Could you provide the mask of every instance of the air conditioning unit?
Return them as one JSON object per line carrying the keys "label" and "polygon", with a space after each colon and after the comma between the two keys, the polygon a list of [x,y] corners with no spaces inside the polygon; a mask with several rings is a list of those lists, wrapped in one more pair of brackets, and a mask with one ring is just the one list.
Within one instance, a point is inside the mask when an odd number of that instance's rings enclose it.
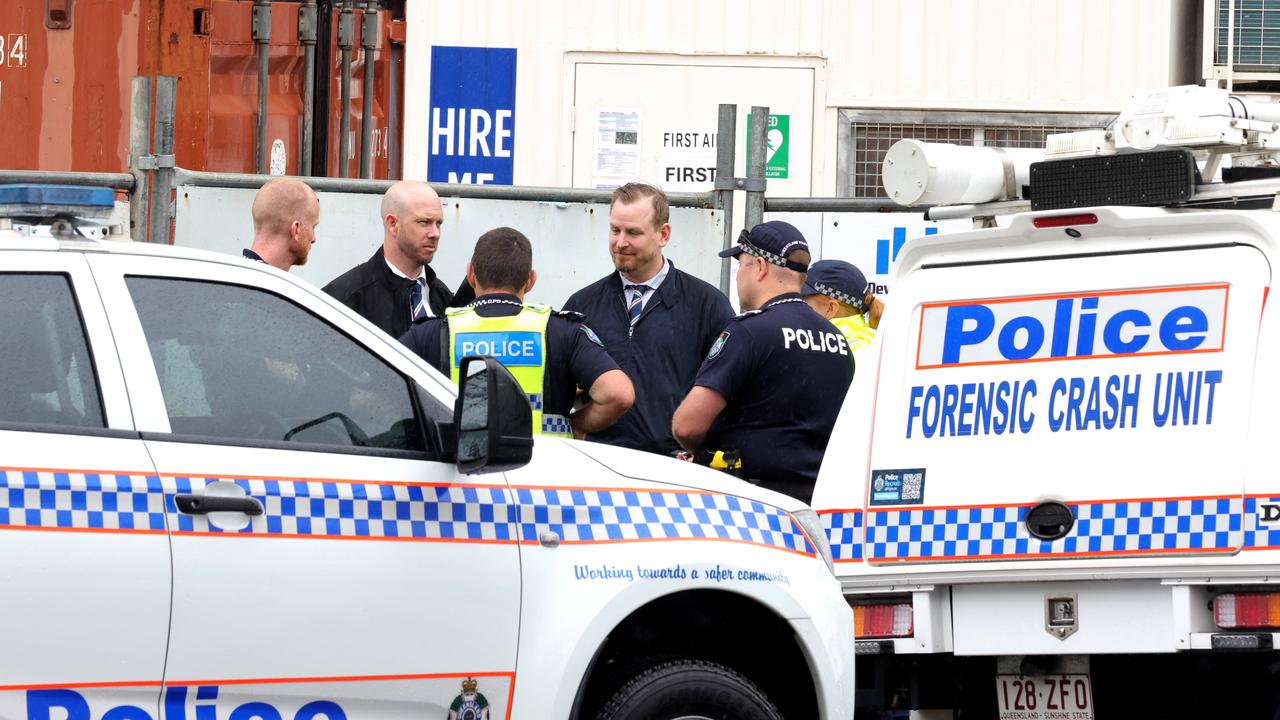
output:
{"label": "air conditioning unit", "polygon": [[[1202,0],[1203,15],[1202,58],[1202,78],[1207,86],[1224,87],[1229,76],[1234,90],[1240,90],[1239,85],[1262,81],[1280,81],[1280,0]],[[1234,30],[1234,40],[1230,45],[1236,61],[1233,67],[1228,66],[1228,42],[1230,30]],[[1233,8],[1235,16],[1234,27],[1228,22]]]}

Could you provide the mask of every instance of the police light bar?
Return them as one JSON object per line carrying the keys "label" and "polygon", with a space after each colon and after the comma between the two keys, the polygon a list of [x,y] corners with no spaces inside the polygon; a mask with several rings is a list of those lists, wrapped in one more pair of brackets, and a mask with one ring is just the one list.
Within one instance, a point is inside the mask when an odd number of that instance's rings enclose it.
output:
{"label": "police light bar", "polygon": [[114,208],[114,193],[111,189],[102,187],[62,185],[15,184],[11,185],[0,185],[0,217],[7,217],[30,222],[58,218],[109,218]]}

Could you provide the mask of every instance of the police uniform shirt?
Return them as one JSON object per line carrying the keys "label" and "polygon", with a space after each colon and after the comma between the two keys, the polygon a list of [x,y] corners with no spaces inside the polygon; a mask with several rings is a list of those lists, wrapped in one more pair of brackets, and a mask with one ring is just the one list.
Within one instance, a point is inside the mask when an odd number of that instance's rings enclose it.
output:
{"label": "police uniform shirt", "polygon": [[[556,310],[548,320],[546,335],[547,351],[543,389],[545,413],[569,416],[578,386],[587,390],[601,374],[619,368],[593,331],[583,323],[579,313]],[[440,337],[447,326],[447,318],[427,318],[414,325],[400,338],[401,342],[447,376],[451,370],[448,354],[448,337]],[[515,295],[495,292],[478,298],[474,304],[478,315],[485,317],[513,316],[521,311],[521,302]]]}
{"label": "police uniform shirt", "polygon": [[824,452],[852,376],[853,366],[846,342],[837,329],[807,305],[798,293],[789,293],[773,298],[758,311],[745,313],[731,320],[710,350],[693,383],[719,392],[728,403],[709,429],[704,445],[707,451],[739,450],[744,476],[768,487],[802,498],[809,498]]}

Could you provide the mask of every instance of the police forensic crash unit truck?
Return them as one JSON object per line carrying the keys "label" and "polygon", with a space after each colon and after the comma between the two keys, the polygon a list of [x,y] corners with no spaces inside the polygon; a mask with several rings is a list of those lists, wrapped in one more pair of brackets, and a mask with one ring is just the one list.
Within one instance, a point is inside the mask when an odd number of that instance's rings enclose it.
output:
{"label": "police forensic crash unit truck", "polygon": [[[1280,533],[1280,313],[1268,295],[1280,248],[1280,190],[1273,154],[1280,145],[1280,109],[1193,86],[1143,94],[1108,129],[1050,137],[1041,163],[1016,152],[901,142],[887,153],[883,178],[890,197],[906,204],[931,203],[930,218],[973,216],[977,230],[912,240],[897,261],[893,295],[872,348],[863,356],[817,481],[814,504],[827,526],[838,574],[856,613],[860,716],[887,717],[893,709],[941,710],[923,717],[1069,718],[1279,718]],[[1236,155],[1222,182],[1210,182],[1229,154]]]}
{"label": "police forensic crash unit truck", "polygon": [[467,360],[460,399],[448,379],[328,295],[269,266],[224,255],[79,236],[65,216],[111,208],[112,192],[12,185],[0,190],[0,214],[37,224],[55,216],[51,237],[35,237],[0,219],[0,573],[6,585],[0,623],[0,719],[17,720],[544,720],[550,718],[849,718],[853,711],[853,617],[834,576],[818,517],[801,503],[684,462],[600,445],[531,435],[531,403],[507,371],[489,357]]}

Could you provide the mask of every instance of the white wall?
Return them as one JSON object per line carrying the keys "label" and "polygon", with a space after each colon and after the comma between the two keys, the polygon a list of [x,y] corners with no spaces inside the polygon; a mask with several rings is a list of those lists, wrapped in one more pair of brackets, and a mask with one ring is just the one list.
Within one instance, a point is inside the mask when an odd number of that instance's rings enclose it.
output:
{"label": "white wall", "polygon": [[[1186,81],[1187,58],[1199,58],[1199,47],[1187,47],[1186,22],[1195,18],[1201,4],[1192,0],[648,0],[471,0],[467,2],[409,1],[407,10],[406,129],[426,125],[431,45],[515,47],[518,54],[515,155],[515,184],[591,186],[590,178],[575,175],[574,123],[578,64],[618,62],[638,65],[724,65],[740,67],[813,67],[814,108],[807,141],[806,182],[779,189],[798,196],[835,194],[837,109],[926,109],[1069,112],[1115,112],[1132,91]],[[687,100],[684,89],[670,93],[644,81],[638,69],[634,104],[661,125],[665,111],[695,112],[714,128],[717,103],[725,101],[712,86],[699,99]],[[405,131],[405,177],[426,177],[426,132]],[[776,105],[791,101],[766,86],[748,104]]]}

